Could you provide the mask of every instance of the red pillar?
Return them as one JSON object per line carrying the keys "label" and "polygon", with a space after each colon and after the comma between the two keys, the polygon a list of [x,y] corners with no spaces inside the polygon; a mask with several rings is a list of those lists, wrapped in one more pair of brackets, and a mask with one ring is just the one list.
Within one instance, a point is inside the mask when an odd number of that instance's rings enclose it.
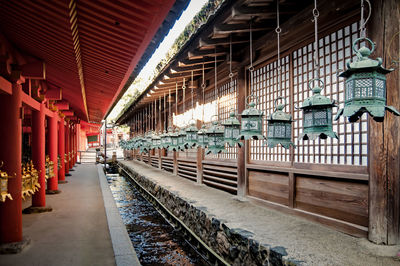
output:
{"label": "red pillar", "polygon": [[32,197],[32,207],[45,207],[46,203],[45,194],[45,186],[46,188],[45,179],[45,106],[42,102],[40,106],[40,111],[34,111],[32,114],[32,159],[35,167],[39,173],[39,181],[40,187]]}
{"label": "red pillar", "polygon": [[70,151],[69,142],[69,135],[70,131],[69,127],[69,123],[67,122],[65,126],[65,152],[66,156],[65,171],[65,175],[67,176],[71,175],[69,173],[70,166],[69,165],[69,156],[68,156]]}
{"label": "red pillar", "polygon": [[58,177],[59,183],[65,183],[65,161],[64,163],[65,155],[65,133],[64,118],[62,117],[60,117],[58,133],[58,153],[60,156],[60,158],[61,166],[58,172]]}
{"label": "red pillar", "polygon": [[8,179],[8,190],[14,200],[7,200],[3,203],[0,203],[0,243],[22,242],[22,200],[21,196],[22,188],[21,167],[22,150],[22,131],[21,108],[22,104],[21,95],[21,84],[12,84],[12,95],[0,94],[0,125],[0,141],[1,145],[0,154],[0,160],[4,162],[2,169],[10,175],[16,174],[16,177]]}
{"label": "red pillar", "polygon": [[58,159],[57,161],[58,147],[58,137],[57,126],[58,122],[57,120],[57,116],[55,115],[54,117],[50,117],[49,119],[48,128],[48,134],[49,138],[48,142],[49,144],[49,150],[48,148],[50,159],[54,164],[54,176],[53,178],[49,178],[47,184],[47,193],[51,193],[51,194],[59,192],[58,189],[58,176],[57,165]]}

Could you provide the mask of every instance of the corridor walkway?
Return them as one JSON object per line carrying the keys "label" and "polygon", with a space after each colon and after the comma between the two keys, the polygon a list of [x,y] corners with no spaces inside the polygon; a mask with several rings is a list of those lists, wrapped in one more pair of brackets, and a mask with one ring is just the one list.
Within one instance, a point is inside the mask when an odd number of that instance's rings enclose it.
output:
{"label": "corridor walkway", "polygon": [[94,164],[78,165],[71,172],[72,176],[66,178],[69,183],[58,186],[62,193],[57,195],[50,195],[46,197],[47,205],[53,208],[53,212],[37,214],[23,215],[23,228],[24,236],[31,238],[31,244],[19,254],[11,255],[0,255],[0,265],[89,265],[115,265],[114,253],[107,222],[104,206],[103,198],[100,186],[97,168]]}

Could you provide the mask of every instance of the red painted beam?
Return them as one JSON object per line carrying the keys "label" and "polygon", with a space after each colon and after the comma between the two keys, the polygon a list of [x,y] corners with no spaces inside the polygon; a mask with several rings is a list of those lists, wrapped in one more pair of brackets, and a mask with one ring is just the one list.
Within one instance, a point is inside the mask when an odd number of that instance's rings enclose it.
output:
{"label": "red painted beam", "polygon": [[45,98],[51,100],[61,100],[62,98],[62,89],[59,87],[53,86],[55,85],[48,84],[46,93],[45,94]]}
{"label": "red painted beam", "polygon": [[26,78],[34,79],[45,80],[46,78],[46,67],[45,62],[40,61],[36,61],[36,62],[29,63],[22,66],[22,76],[24,76]]}
{"label": "red painted beam", "polygon": [[26,105],[37,111],[41,110],[40,109],[40,103],[35,100],[27,94],[23,92],[21,92],[22,96],[22,102]]}
{"label": "red painted beam", "polygon": [[2,77],[0,75],[0,93],[6,93],[10,95],[12,94],[12,84],[8,81]]}
{"label": "red painted beam", "polygon": [[68,117],[70,116],[74,116],[74,111],[69,111],[71,110],[67,111],[62,111],[63,114]]}
{"label": "red painted beam", "polygon": [[59,101],[61,102],[58,102],[54,105],[60,110],[69,110],[69,103],[66,101]]}

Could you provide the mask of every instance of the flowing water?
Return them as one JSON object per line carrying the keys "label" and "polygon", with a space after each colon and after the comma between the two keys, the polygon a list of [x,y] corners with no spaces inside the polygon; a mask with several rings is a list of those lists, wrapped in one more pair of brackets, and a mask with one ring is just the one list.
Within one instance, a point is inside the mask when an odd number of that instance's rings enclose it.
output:
{"label": "flowing water", "polygon": [[113,195],[122,218],[139,259],[142,265],[209,265],[181,235],[179,231],[175,230],[153,206],[138,192],[136,188],[132,185],[122,176],[108,176],[107,178]]}

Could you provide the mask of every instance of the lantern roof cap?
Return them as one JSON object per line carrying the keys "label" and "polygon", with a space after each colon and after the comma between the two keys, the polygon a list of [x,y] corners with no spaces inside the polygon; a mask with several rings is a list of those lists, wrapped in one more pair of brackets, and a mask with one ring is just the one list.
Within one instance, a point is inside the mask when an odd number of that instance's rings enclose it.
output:
{"label": "lantern roof cap", "polygon": [[250,107],[244,110],[243,111],[241,115],[242,116],[263,116],[263,111],[261,111],[255,108],[255,104],[256,103],[252,102],[247,106]]}
{"label": "lantern roof cap", "polygon": [[190,124],[186,129],[186,132],[197,132],[198,130],[194,122],[193,122],[191,123]]}
{"label": "lantern roof cap", "polygon": [[[309,88],[312,90],[313,94],[311,97],[306,98],[303,102],[301,109],[307,108],[313,106],[335,106],[335,101],[330,99],[327,97],[320,94],[323,88],[323,82],[321,79],[315,78],[309,81]],[[316,86],[311,89],[311,86],[314,81],[318,81],[318,82],[322,83],[322,87]]]}
{"label": "lantern roof cap", "polygon": [[224,126],[235,125],[240,126],[240,122],[239,121],[236,117],[236,115],[234,111],[231,111],[229,117],[230,118],[228,118],[222,122],[223,127]]}
{"label": "lantern roof cap", "polygon": [[[375,59],[368,58],[375,49],[375,45],[370,39],[366,38],[359,38],[354,41],[352,46],[353,50],[356,54],[356,58],[352,63],[350,59],[347,62],[347,70],[339,74],[340,77],[348,78],[353,74],[357,72],[368,72],[377,71],[378,73],[385,74],[390,73],[394,69],[387,69],[382,66],[382,58],[379,57]],[[360,41],[364,41],[364,40],[370,43],[372,48],[370,50],[368,47],[364,46],[356,50],[356,43]]]}
{"label": "lantern roof cap", "polygon": [[219,133],[223,134],[224,132],[224,127],[219,124],[218,121],[214,121],[213,120],[212,125],[206,132],[208,134]]}
{"label": "lantern roof cap", "polygon": [[198,134],[201,135],[202,135],[206,134],[207,130],[206,126],[204,123],[201,128],[198,130]]}
{"label": "lantern roof cap", "polygon": [[277,108],[277,109],[274,113],[270,114],[267,120],[270,121],[288,121],[292,122],[292,115],[284,112],[282,109]]}

